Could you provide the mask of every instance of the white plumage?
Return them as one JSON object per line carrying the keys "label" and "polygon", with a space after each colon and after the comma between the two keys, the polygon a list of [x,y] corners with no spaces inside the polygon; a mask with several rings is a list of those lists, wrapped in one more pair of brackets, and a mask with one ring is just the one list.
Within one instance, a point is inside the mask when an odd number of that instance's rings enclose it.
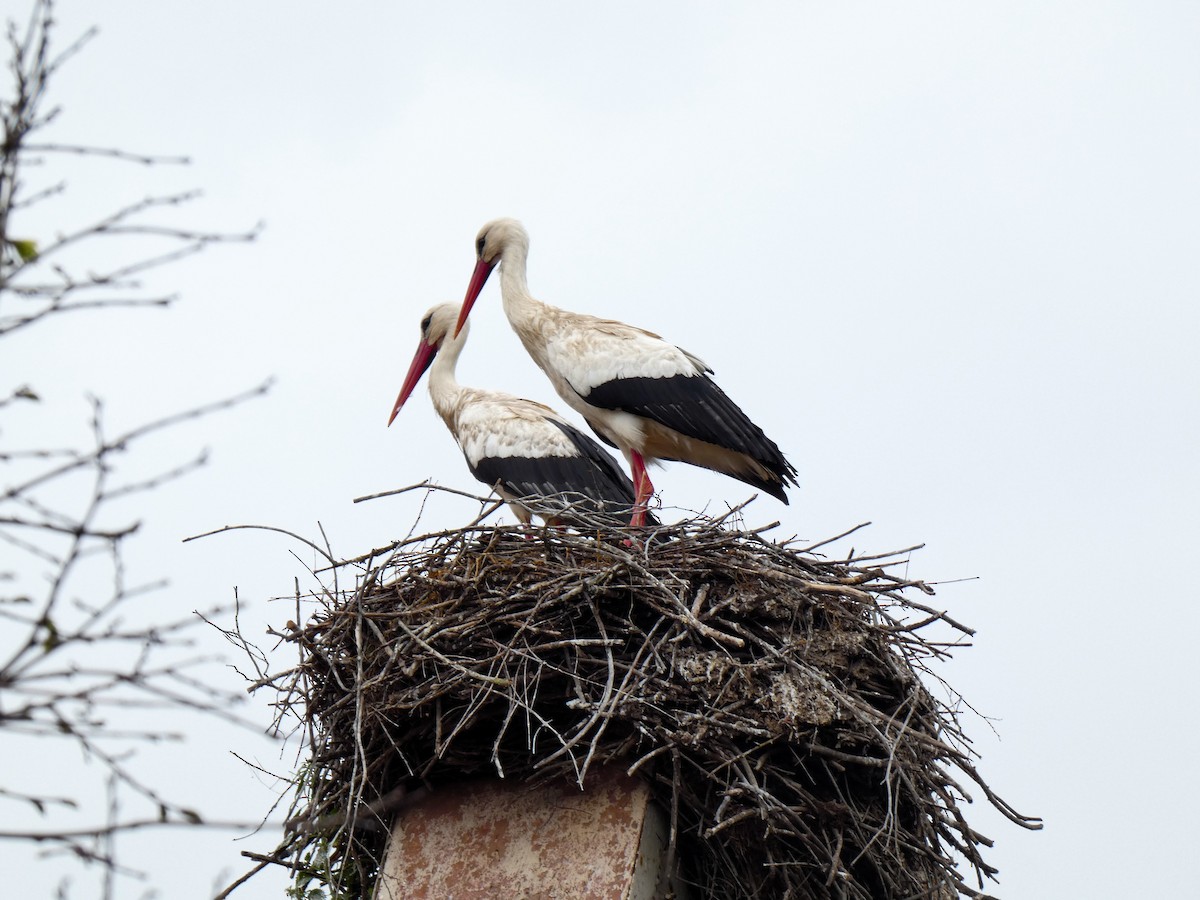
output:
{"label": "white plumage", "polygon": [[551,521],[592,525],[599,521],[622,525],[634,507],[635,492],[631,482],[609,453],[547,406],[500,392],[463,386],[456,381],[456,363],[467,339],[467,329],[450,338],[459,307],[448,303],[433,307],[421,321],[422,337],[389,421],[390,425],[427,369],[432,403],[458,443],[475,478],[496,489],[521,521],[527,524],[534,513]]}
{"label": "white plumage", "polygon": [[529,292],[526,277],[529,236],[519,222],[505,217],[486,224],[476,240],[477,261],[457,323],[462,328],[493,268],[499,265],[504,312],[531,357],[550,379],[561,398],[584,417],[602,439],[621,449],[630,464],[638,494],[633,524],[640,524],[653,487],[646,473],[646,464],[661,459],[682,461],[718,471],[759,488],[787,503],[784,486],[795,483],[795,470],[776,445],[724,393],[710,377],[712,370],[698,357],[662,339],[659,335],[621,322],[570,312],[536,300]]}
{"label": "white plumage", "polygon": [[431,377],[430,388],[435,408],[457,440],[470,466],[477,467],[484,459],[560,457],[576,456],[579,452],[560,429],[546,426],[547,420],[563,422],[551,408],[503,393],[460,387],[453,393],[447,389],[444,380],[439,384]]}

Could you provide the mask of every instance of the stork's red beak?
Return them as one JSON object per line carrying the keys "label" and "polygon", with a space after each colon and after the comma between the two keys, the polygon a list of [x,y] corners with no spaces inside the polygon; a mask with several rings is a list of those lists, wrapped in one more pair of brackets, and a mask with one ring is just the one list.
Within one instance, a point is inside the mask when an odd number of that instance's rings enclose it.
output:
{"label": "stork's red beak", "polygon": [[453,337],[457,337],[467,319],[472,308],[496,263],[495,261],[488,263],[480,257],[474,270],[455,329]]}
{"label": "stork's red beak", "polygon": [[413,391],[422,376],[429,367],[438,351],[438,345],[431,346],[422,340],[415,354],[396,402],[388,421],[388,425],[390,426]]}

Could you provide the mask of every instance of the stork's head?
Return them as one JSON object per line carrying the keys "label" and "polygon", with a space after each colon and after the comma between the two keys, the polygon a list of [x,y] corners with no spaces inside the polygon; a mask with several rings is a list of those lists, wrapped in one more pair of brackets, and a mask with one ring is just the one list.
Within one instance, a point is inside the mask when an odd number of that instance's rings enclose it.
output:
{"label": "stork's head", "polygon": [[431,308],[421,320],[421,339],[388,422],[389,427],[438,353],[448,341],[459,347],[465,342],[469,329],[465,325],[456,337],[451,337],[458,313],[458,306],[453,303],[443,303]]}
{"label": "stork's head", "polygon": [[520,222],[511,218],[500,218],[487,223],[477,235],[476,248],[477,262],[458,319],[456,332],[461,329],[493,268],[515,253],[519,253],[523,259],[528,251],[529,240],[528,234]]}
{"label": "stork's head", "polygon": [[511,218],[500,218],[483,225],[476,238],[476,247],[477,259],[493,266],[500,262],[509,248],[518,246],[527,251],[529,242],[528,233],[518,220]]}

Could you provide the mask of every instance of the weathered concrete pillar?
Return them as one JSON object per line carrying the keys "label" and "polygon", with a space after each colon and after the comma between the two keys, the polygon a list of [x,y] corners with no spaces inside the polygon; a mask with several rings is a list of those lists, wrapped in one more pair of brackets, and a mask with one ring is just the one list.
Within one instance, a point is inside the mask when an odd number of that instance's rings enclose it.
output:
{"label": "weathered concrete pillar", "polygon": [[375,900],[490,900],[496,898],[627,900],[684,899],[680,884],[667,871],[668,828],[662,811],[650,801],[648,785],[616,768],[589,773],[585,791],[572,783],[554,783],[535,787],[498,780],[471,781],[439,788],[420,803],[401,812],[393,828],[377,888]]}

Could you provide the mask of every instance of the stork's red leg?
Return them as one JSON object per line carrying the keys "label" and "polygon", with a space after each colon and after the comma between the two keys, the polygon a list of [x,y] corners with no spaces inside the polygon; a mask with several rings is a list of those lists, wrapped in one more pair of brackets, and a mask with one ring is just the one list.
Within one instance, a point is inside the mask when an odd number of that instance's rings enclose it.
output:
{"label": "stork's red leg", "polygon": [[648,476],[643,457],[637,450],[630,450],[630,457],[635,492],[635,504],[630,525],[638,527],[643,526],[645,522],[648,501],[653,492],[653,486]]}

